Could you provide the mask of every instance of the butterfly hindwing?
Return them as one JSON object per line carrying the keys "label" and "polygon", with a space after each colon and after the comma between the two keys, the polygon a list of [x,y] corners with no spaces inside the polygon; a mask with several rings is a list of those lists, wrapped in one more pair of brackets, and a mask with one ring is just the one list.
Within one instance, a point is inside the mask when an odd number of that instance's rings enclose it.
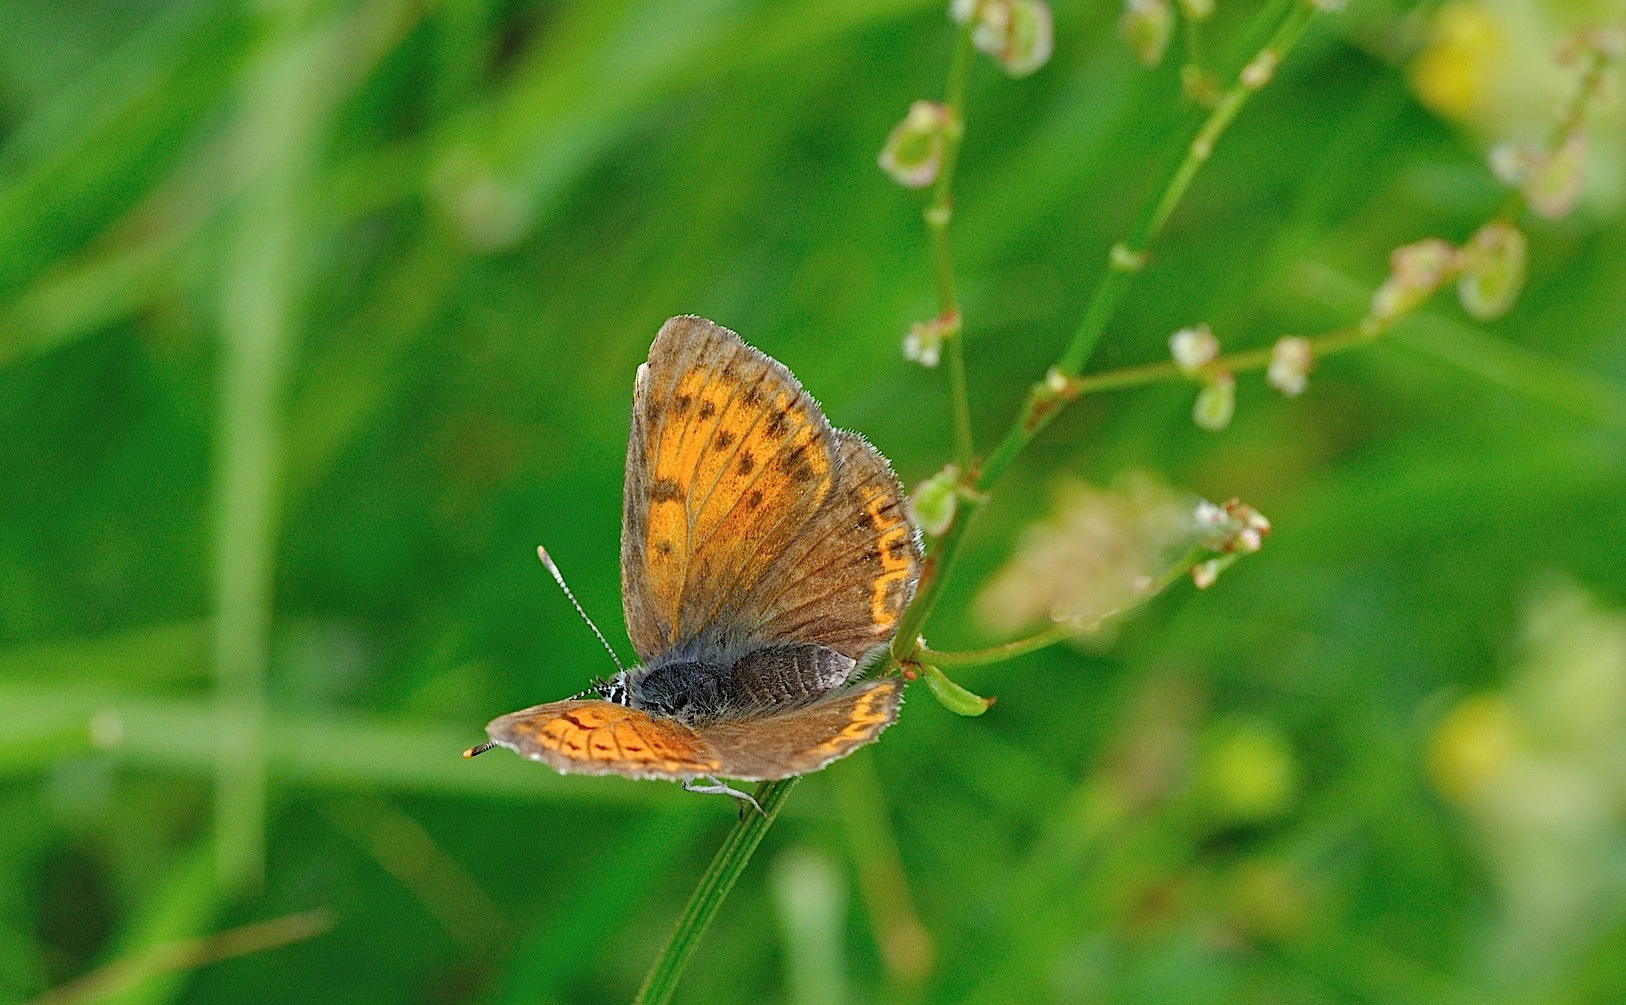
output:
{"label": "butterfly hindwing", "polygon": [[694,726],[696,734],[715,752],[722,763],[718,775],[743,780],[776,780],[813,772],[871,742],[896,719],[902,696],[902,681],[897,676],[867,680],[836,690],[808,705],[752,719],[722,719]]}
{"label": "butterfly hindwing", "polygon": [[919,539],[905,512],[902,488],[886,461],[875,448],[857,434],[836,431],[840,472],[837,486],[783,554],[779,556],[770,575],[763,578],[739,604],[752,617],[750,636],[765,641],[809,641],[858,659],[871,648],[890,639],[919,578],[921,555]]}

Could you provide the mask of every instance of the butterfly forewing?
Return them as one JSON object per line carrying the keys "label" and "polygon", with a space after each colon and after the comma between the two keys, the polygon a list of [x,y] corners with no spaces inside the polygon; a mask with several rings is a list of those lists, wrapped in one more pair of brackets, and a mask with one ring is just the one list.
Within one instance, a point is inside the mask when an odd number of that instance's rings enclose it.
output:
{"label": "butterfly forewing", "polygon": [[729,606],[730,599],[740,599],[793,543],[830,493],[838,473],[837,438],[814,403],[782,365],[744,344],[733,333],[698,318],[674,318],[662,327],[636,385],[625,487],[622,551],[624,602],[633,644],[644,660],[709,631],[719,636],[740,635],[751,625],[753,612]]}
{"label": "butterfly forewing", "polygon": [[639,710],[601,700],[567,700],[530,708],[498,717],[486,727],[490,738],[530,759],[541,761],[561,772],[587,774],[618,774],[635,778],[678,780],[721,773],[723,765],[718,756],[691,728],[674,719],[651,716]]}

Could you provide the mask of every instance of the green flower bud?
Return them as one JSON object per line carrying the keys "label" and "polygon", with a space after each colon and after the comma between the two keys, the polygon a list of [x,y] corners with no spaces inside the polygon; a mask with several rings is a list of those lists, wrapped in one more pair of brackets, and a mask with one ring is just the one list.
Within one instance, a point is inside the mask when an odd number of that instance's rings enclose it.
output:
{"label": "green flower bud", "polygon": [[976,19],[972,39],[976,48],[995,59],[1011,77],[1022,77],[1033,73],[1047,62],[1053,50],[1053,30],[1051,12],[1043,0],[984,0],[975,7],[974,15]]}
{"label": "green flower bud", "polygon": [[946,708],[958,715],[971,717],[980,716],[994,703],[995,699],[981,697],[957,684],[935,667],[927,664],[918,664],[919,669],[934,697]]}
{"label": "green flower bud", "polygon": [[1160,65],[1173,29],[1173,15],[1167,0],[1125,0],[1125,10],[1120,21],[1120,32],[1138,59],[1148,67]]}
{"label": "green flower bud", "polygon": [[959,471],[955,465],[948,465],[934,475],[922,482],[908,498],[907,504],[912,521],[924,533],[935,536],[944,534],[952,524],[957,508]]}
{"label": "green flower bud", "polygon": [[1212,16],[1215,8],[1215,0],[1179,0],[1179,5],[1182,15],[1193,21],[1203,21]]}
{"label": "green flower bud", "polygon": [[1234,414],[1236,380],[1230,372],[1222,372],[1211,379],[1200,391],[1193,406],[1193,420],[1199,427],[1212,432],[1222,431],[1228,426]]}
{"label": "green flower bud", "polygon": [[1515,301],[1525,281],[1527,272],[1527,242],[1523,232],[1509,222],[1499,220],[1483,225],[1460,250],[1461,272],[1458,282],[1458,296],[1463,307],[1471,316],[1484,321],[1493,320],[1505,314]]}
{"label": "green flower bud", "polygon": [[901,185],[911,188],[922,188],[934,183],[942,166],[947,140],[960,126],[951,110],[942,104],[926,101],[915,101],[904,118],[892,129],[878,157],[879,166]]}
{"label": "green flower bud", "polygon": [[1555,149],[1538,157],[1524,183],[1523,190],[1533,213],[1548,219],[1557,219],[1566,215],[1573,209],[1584,184],[1588,143],[1585,133],[1575,132]]}

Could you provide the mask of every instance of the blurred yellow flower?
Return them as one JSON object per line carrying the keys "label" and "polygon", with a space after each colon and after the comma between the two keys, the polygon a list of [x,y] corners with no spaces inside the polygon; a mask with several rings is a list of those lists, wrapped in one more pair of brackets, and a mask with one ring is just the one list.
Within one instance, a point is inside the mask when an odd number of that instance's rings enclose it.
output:
{"label": "blurred yellow flower", "polygon": [[1410,69],[1412,85],[1422,103],[1443,117],[1454,119],[1467,119],[1475,116],[1490,94],[1488,82],[1497,65],[1507,57],[1506,41],[1501,26],[1485,5],[1475,2],[1453,2],[1441,8],[1430,23],[1429,44],[1414,61]]}

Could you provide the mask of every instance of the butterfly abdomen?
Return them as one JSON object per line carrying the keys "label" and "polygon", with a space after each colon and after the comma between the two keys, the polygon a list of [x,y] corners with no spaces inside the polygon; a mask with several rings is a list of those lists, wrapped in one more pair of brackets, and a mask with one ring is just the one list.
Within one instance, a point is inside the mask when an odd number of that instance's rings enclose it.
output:
{"label": "butterfly abdomen", "polygon": [[814,644],[772,646],[751,651],[737,661],[732,669],[727,690],[737,707],[762,709],[797,706],[822,696],[846,681],[856,665],[854,660],[834,650]]}
{"label": "butterfly abdomen", "polygon": [[650,712],[692,722],[763,711],[799,707],[839,687],[853,672],[855,661],[839,652],[815,644],[768,646],[752,650],[732,662],[680,659],[650,667],[627,678],[627,704]]}

